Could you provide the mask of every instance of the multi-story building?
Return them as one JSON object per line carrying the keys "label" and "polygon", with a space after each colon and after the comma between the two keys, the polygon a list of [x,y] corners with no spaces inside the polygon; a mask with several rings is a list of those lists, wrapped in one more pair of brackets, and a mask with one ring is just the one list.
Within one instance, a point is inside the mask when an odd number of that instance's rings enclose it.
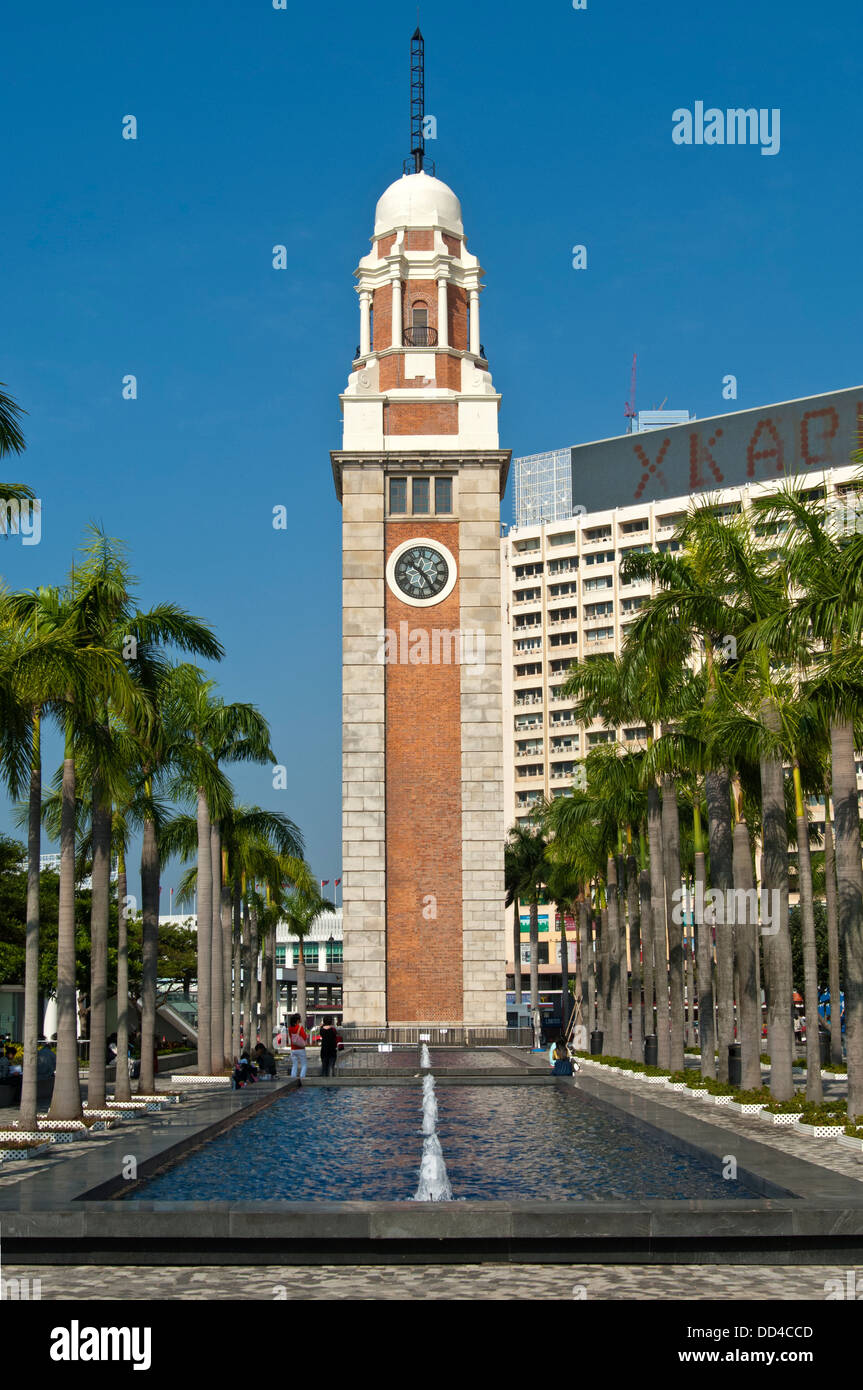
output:
{"label": "multi-story building", "polygon": [[[543,524],[515,525],[501,541],[504,747],[504,800],[507,825],[527,823],[537,802],[571,794],[577,763],[599,744],[617,741],[625,747],[639,747],[647,737],[647,727],[634,723],[613,730],[600,721],[576,722],[572,701],[563,697],[562,688],[571,664],[597,654],[619,654],[628,630],[653,591],[649,581],[622,581],[620,562],[633,551],[674,551],[679,547],[674,535],[689,506],[690,497],[685,495],[577,515]],[[540,911],[540,976],[548,986],[560,987],[559,919],[552,904]],[[834,497],[838,506],[858,468],[850,466],[810,472],[805,482],[812,495]],[[719,489],[712,495],[715,506],[732,514],[748,509],[754,496],[777,488],[777,483],[760,482]],[[526,959],[527,911],[522,909],[523,969]],[[863,759],[857,764],[858,786],[863,790]],[[819,803],[811,803],[812,819],[819,819]],[[775,537],[764,534],[765,547],[775,543]]]}

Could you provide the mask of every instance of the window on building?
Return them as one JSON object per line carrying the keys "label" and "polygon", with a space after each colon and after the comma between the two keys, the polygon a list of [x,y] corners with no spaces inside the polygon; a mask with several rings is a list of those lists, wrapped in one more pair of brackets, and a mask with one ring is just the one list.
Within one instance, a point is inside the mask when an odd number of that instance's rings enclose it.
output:
{"label": "window on building", "polygon": [[412,514],[427,514],[429,510],[430,482],[427,477],[420,477],[412,479]]}
{"label": "window on building", "polygon": [[448,514],[452,512],[452,479],[448,477],[437,477],[435,481],[435,514]]}
{"label": "window on building", "polygon": [[394,477],[389,479],[389,508],[391,514],[405,514],[407,510],[407,479],[403,477]]}
{"label": "window on building", "polygon": [[586,566],[591,566],[600,564],[613,562],[615,557],[615,552],[613,551],[604,551],[588,554],[585,559]]}
{"label": "window on building", "polygon": [[575,532],[569,532],[554,534],[548,536],[548,542],[550,546],[575,545]]}
{"label": "window on building", "polygon": [[327,943],[326,952],[326,962],[328,966],[342,963],[343,959],[343,942],[340,940]]}
{"label": "window on building", "polygon": [[286,962],[286,951],[287,949],[285,944],[276,944],[275,951],[275,962],[277,967],[284,967]]}

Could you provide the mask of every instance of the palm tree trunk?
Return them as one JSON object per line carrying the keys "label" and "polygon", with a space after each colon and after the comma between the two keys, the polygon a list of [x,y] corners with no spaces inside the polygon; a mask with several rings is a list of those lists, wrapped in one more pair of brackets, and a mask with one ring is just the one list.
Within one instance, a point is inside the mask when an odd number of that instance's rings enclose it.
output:
{"label": "palm tree trunk", "polygon": [[130,1026],[128,957],[127,896],[127,879],[124,847],[118,849],[118,930],[117,963],[117,1051],[114,1098],[119,1101],[131,1100],[131,1089],[128,1060]]}
{"label": "palm tree trunk", "polygon": [[250,926],[250,1023],[249,1046],[254,1047],[258,1034],[258,969],[259,943],[257,909],[252,905],[249,912]]}
{"label": "palm tree trunk", "polygon": [[307,998],[306,969],[304,953],[304,939],[302,936],[299,941],[297,971],[297,999],[295,1012],[299,1013],[303,1027],[306,1027],[306,1010]]}
{"label": "palm tree trunk", "polygon": [[621,1055],[626,1058],[630,1057],[631,1045],[630,1037],[629,972],[627,953],[627,908],[625,863],[624,856],[619,853],[616,857],[617,884],[618,934],[618,982],[620,1017],[620,1039]]}
{"label": "palm tree trunk", "polygon": [[233,1057],[238,1058],[240,1053],[240,1027],[242,1000],[242,922],[241,889],[239,880],[235,879],[233,889],[233,986],[232,995],[233,1003],[232,1048]]}
{"label": "palm tree trunk", "polygon": [[818,997],[817,956],[812,878],[808,820],[803,799],[799,762],[794,759],[793,774],[796,808],[796,826],[798,857],[798,877],[804,976],[804,995],[806,1026],[806,1046],[807,1068],[806,1099],[817,1102],[823,1101],[823,1089],[820,1073],[820,1048],[818,1022]]}
{"label": "palm tree trunk", "polygon": [[271,980],[269,954],[269,932],[265,932],[261,944],[260,1008],[260,1028],[261,1040],[265,1047],[269,1048],[271,1044],[271,1030],[269,1021],[270,1005],[270,984]]}
{"label": "palm tree trunk", "polygon": [[244,897],[243,904],[242,939],[243,985],[242,997],[243,1001],[242,1017],[243,1021],[243,1050],[248,1051],[252,1043],[251,1006],[252,991],[251,986],[252,967],[251,962],[251,937],[249,907],[248,899]]}
{"label": "palm tree trunk", "polygon": [[210,1072],[215,1075],[221,1073],[225,1065],[224,1012],[224,983],[223,938],[221,919],[221,876],[222,868],[221,835],[219,822],[212,822],[210,829],[212,914],[211,943],[211,1057]]}
{"label": "palm tree trunk", "polygon": [[[587,974],[587,1000],[588,1008],[586,1021],[589,1035],[594,1029],[599,1029],[598,1004],[599,995],[598,974],[600,968],[599,953],[600,945],[598,937],[598,927],[594,927],[593,907],[588,912],[586,923],[585,966]],[[591,1041],[588,1035],[588,1049]]]}
{"label": "palm tree trunk", "polygon": [[222,880],[220,908],[223,970],[223,1067],[232,1067],[232,924],[231,889],[228,877],[228,863],[223,850]]}
{"label": "palm tree trunk", "polygon": [[642,967],[641,960],[642,950],[639,905],[639,882],[637,861],[634,854],[630,854],[626,861],[627,900],[628,912],[632,1023],[631,1057],[641,1063],[644,1053],[643,1039],[642,986]]}
{"label": "palm tree trunk", "polygon": [[[840,939],[845,955],[845,1028],[848,1077],[848,1116],[853,1117],[863,1114],[863,874],[855,767],[853,727],[850,722],[835,722],[831,727],[832,776]],[[840,1006],[838,998],[834,1003],[831,999],[831,1013]]]}
{"label": "palm tree trunk", "polygon": [[617,876],[617,867],[614,856],[610,855],[607,860],[606,873],[606,915],[607,929],[603,932],[608,942],[608,966],[607,987],[608,1009],[608,1028],[603,1050],[606,1055],[617,1056],[628,1055],[623,1051],[622,1034],[620,973],[621,975],[619,910]]}
{"label": "palm tree trunk", "polygon": [[598,956],[597,961],[597,980],[596,993],[597,1027],[603,1034],[603,1054],[612,1054],[609,1018],[609,940],[607,907],[603,901],[596,919]]}
{"label": "palm tree trunk", "polygon": [[684,1047],[683,946],[682,923],[675,922],[673,893],[681,889],[679,819],[676,786],[672,778],[665,775],[662,779],[662,851],[665,874],[665,888],[669,957],[670,1021],[669,1067],[671,1071],[683,1070],[685,1064]]}
{"label": "palm tree trunk", "polygon": [[589,1031],[591,1010],[590,997],[590,972],[589,919],[587,902],[583,899],[578,902],[576,911],[577,933],[576,948],[577,952],[576,997],[576,1022]]}
{"label": "palm tree trunk", "polygon": [[41,1021],[39,1017],[39,971],[41,812],[41,715],[37,706],[32,712],[32,734],[28,818],[28,855],[25,954],[25,979],[22,1084],[20,1103],[19,1124],[22,1131],[34,1131],[36,1127],[37,1105],[37,1052]]}
{"label": "palm tree trunk", "polygon": [[519,903],[517,896],[513,904],[513,945],[514,967],[513,981],[514,987],[514,1001],[517,1014],[521,1007],[522,1001],[521,941],[521,928]]}
{"label": "palm tree trunk", "polygon": [[272,1047],[273,1036],[279,1030],[280,1024],[279,1013],[280,991],[277,975],[277,959],[276,955],[277,943],[277,930],[274,926],[271,931],[272,948],[270,957],[271,961],[271,997],[272,1001],[271,1030],[267,1043],[267,1047]]}
{"label": "palm tree trunk", "polygon": [[91,958],[89,1057],[87,1095],[88,1107],[104,1108],[106,1099],[107,1025],[107,978],[110,895],[112,811],[111,804],[105,801],[102,782],[97,778],[93,780],[92,837]]}
{"label": "palm tree trunk", "polygon": [[829,779],[825,786],[824,861],[825,873],[825,890],[828,948],[828,984],[830,1004],[831,1063],[841,1065],[843,1058],[841,1020],[840,952],[835,855],[830,800]]}
{"label": "palm tree trunk", "polygon": [[142,934],[141,1027],[141,1047],[139,1093],[152,1095],[155,1085],[155,1043],[156,999],[158,968],[158,932],[160,857],[154,821],[149,817],[144,821],[141,860]]}
{"label": "palm tree trunk", "polygon": [[[728,903],[734,884],[733,861],[733,836],[731,812],[729,775],[727,769],[722,767],[705,775],[705,793],[707,805],[711,888],[721,895],[722,904]],[[728,1048],[734,1041],[734,929],[723,913],[723,922],[716,921],[716,1037],[718,1052],[718,1067],[716,1074],[720,1081],[728,1082]]]}
{"label": "palm tree trunk", "polygon": [[561,1017],[562,1035],[566,1037],[569,1018],[569,977],[568,944],[566,932],[566,912],[561,904],[560,914],[561,996]]}
{"label": "palm tree trunk", "polygon": [[[655,976],[653,953],[653,942],[651,896],[651,882],[649,870],[645,869],[639,873],[638,883],[642,948],[644,1003],[644,1036],[655,1034],[655,1014],[654,1010]],[[644,1060],[640,1055],[637,1060]]]}
{"label": "palm tree trunk", "polygon": [[204,792],[199,787],[197,796],[197,975],[198,1025],[198,1074],[212,1075],[212,944],[213,896],[211,829],[209,810]]}
{"label": "palm tree trunk", "polygon": [[530,1005],[532,1017],[539,1006],[538,967],[538,905],[534,896],[531,902],[530,907]]}
{"label": "palm tree trunk", "polygon": [[[777,1101],[793,1098],[793,970],[788,918],[788,854],[783,765],[780,759],[763,757],[760,761],[762,796],[762,917],[766,895],[771,905],[769,923],[762,930],[767,992],[769,1050],[771,1058],[770,1092]],[[778,713],[766,701],[761,709],[765,727],[778,728]]]}
{"label": "palm tree trunk", "polygon": [[700,1066],[702,1077],[716,1078],[716,1043],[714,1019],[713,958],[713,929],[711,921],[705,922],[699,907],[704,898],[706,876],[704,851],[695,849],[695,925],[697,948],[697,972]]}
{"label": "palm tree trunk", "polygon": [[738,1011],[741,1052],[741,1077],[743,1089],[757,1089],[761,1084],[760,1061],[761,1024],[760,991],[757,981],[757,912],[753,912],[751,905],[755,887],[748,825],[741,817],[735,825],[733,832],[733,868],[735,895],[738,904],[734,932],[738,981]]}
{"label": "palm tree trunk", "polygon": [[670,1059],[670,1026],[666,908],[664,877],[662,814],[659,791],[652,781],[648,788],[648,844],[650,860],[651,894],[651,930],[654,952],[654,983],[656,1010],[657,1059],[660,1068],[669,1069]]}
{"label": "palm tree trunk", "polygon": [[76,791],[72,717],[67,715],[62,783],[58,928],[57,1012],[58,1016],[56,1073],[49,1117],[63,1120],[80,1119],[82,1115],[77,1040],[75,922],[75,795]]}

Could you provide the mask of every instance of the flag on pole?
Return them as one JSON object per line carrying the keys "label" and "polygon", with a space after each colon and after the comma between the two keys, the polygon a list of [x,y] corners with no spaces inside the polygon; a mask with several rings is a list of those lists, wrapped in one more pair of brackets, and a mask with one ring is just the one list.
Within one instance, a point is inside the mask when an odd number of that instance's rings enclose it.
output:
{"label": "flag on pole", "polygon": [[326,885],[327,887],[330,881],[328,880],[322,880],[321,883],[321,891]]}
{"label": "flag on pole", "polygon": [[335,887],[339,886],[341,882],[341,878],[337,878],[334,882]]}

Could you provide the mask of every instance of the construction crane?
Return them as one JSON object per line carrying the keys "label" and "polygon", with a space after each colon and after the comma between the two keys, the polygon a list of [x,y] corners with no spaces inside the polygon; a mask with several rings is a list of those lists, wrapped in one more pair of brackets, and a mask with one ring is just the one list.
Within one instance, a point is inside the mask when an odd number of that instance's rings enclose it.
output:
{"label": "construction crane", "polygon": [[636,407],[635,409],[636,394],[637,354],[634,354],[632,361],[630,393],[630,399],[626,403],[624,409],[624,415],[628,422],[627,432],[632,433],[632,422],[636,416]]}

